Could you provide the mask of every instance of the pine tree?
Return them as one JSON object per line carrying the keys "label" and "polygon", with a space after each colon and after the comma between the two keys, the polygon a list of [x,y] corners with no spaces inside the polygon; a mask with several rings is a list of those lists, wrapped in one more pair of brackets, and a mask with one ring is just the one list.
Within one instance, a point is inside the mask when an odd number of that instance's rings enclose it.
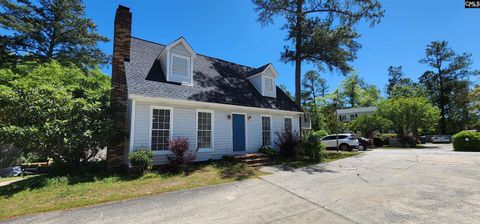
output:
{"label": "pine tree", "polygon": [[361,46],[356,40],[359,36],[354,27],[359,21],[364,20],[369,21],[371,26],[377,24],[383,16],[384,12],[378,0],[332,0],[328,1],[316,0],[253,0],[258,14],[258,21],[263,25],[272,24],[275,16],[280,16],[285,18],[286,23],[281,27],[289,32],[286,39],[292,43],[293,49],[287,45],[280,58],[285,62],[295,62],[295,101],[300,105],[301,97],[301,63],[304,61],[315,63],[320,68],[337,69],[344,73],[348,73],[351,69],[350,62],[356,59],[356,53]]}
{"label": "pine tree", "polygon": [[81,0],[41,0],[37,1],[29,0],[0,0],[0,28],[10,31],[11,35],[5,35],[1,37],[5,49],[15,56],[17,61],[33,61],[42,63],[55,60],[63,65],[74,64],[82,68],[89,68],[98,66],[100,64],[106,64],[109,58],[98,48],[97,43],[108,41],[108,38],[101,35],[96,32],[96,24],[90,19],[85,17],[85,6]]}

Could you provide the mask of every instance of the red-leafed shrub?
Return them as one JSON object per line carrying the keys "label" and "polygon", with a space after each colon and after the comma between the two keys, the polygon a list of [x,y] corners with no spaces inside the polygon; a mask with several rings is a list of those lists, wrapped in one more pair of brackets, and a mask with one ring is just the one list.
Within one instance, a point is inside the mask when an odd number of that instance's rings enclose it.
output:
{"label": "red-leafed shrub", "polygon": [[279,153],[281,157],[288,158],[295,158],[296,154],[296,148],[300,142],[300,138],[299,133],[294,131],[284,129],[281,131],[276,133],[278,139],[276,143],[279,149]]}
{"label": "red-leafed shrub", "polygon": [[168,148],[173,154],[167,156],[171,166],[174,168],[184,170],[182,171],[187,172],[188,165],[193,162],[196,158],[196,154],[198,150],[189,150],[189,143],[188,138],[181,137],[177,137],[169,141],[169,146]]}

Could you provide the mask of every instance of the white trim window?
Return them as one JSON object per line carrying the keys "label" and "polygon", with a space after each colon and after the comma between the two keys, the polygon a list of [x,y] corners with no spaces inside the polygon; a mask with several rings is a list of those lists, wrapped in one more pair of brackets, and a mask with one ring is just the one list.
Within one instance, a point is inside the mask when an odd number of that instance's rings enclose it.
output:
{"label": "white trim window", "polygon": [[187,57],[175,54],[172,54],[172,63],[171,61],[172,69],[172,76],[180,77],[184,78],[188,78],[190,76],[189,73],[189,60],[191,60]]}
{"label": "white trim window", "polygon": [[160,151],[168,149],[171,132],[171,110],[169,109],[152,108],[151,139],[151,149],[155,151]]}
{"label": "white trim window", "polygon": [[200,149],[212,149],[213,123],[213,113],[209,111],[197,111],[197,148]]}
{"label": "white trim window", "polygon": [[262,145],[265,146],[271,146],[271,117],[267,116],[262,116]]}
{"label": "white trim window", "polygon": [[292,128],[292,118],[290,117],[285,117],[284,120],[284,126],[285,130],[290,131],[294,130]]}

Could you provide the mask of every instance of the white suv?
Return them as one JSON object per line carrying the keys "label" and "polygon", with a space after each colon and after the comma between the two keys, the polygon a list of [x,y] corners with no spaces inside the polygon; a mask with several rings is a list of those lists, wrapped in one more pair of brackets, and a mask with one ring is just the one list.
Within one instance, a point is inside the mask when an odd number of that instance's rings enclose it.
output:
{"label": "white suv", "polygon": [[[339,149],[343,151],[352,150],[359,147],[359,142],[356,136],[352,134],[338,134],[338,143]],[[327,135],[321,139],[322,144],[323,144],[326,149],[336,149],[337,147],[337,135]]]}

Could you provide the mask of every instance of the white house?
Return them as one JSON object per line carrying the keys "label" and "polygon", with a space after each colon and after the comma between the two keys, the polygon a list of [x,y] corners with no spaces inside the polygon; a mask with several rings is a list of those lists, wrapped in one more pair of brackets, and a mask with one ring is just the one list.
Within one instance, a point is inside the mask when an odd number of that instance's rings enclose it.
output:
{"label": "white house", "polygon": [[166,155],[170,153],[167,149],[169,140],[176,137],[188,137],[191,149],[198,149],[197,160],[220,159],[223,155],[256,152],[263,144],[275,147],[276,137],[275,133],[285,128],[300,132],[302,109],[295,103],[275,84],[279,75],[271,63],[255,68],[234,63],[200,54],[182,37],[166,45],[131,37],[131,14],[128,8],[121,6],[117,10],[115,21],[114,48],[112,68],[112,104],[125,105],[127,138],[124,146],[111,147],[107,153],[125,159],[128,152],[144,147],[154,149],[154,164],[162,164],[167,162]]}
{"label": "white house", "polygon": [[356,108],[340,109],[337,110],[337,115],[340,121],[345,122],[349,122],[355,119],[359,116],[365,114],[371,115],[377,111],[377,107],[376,106],[373,106],[369,107],[360,107]]}

